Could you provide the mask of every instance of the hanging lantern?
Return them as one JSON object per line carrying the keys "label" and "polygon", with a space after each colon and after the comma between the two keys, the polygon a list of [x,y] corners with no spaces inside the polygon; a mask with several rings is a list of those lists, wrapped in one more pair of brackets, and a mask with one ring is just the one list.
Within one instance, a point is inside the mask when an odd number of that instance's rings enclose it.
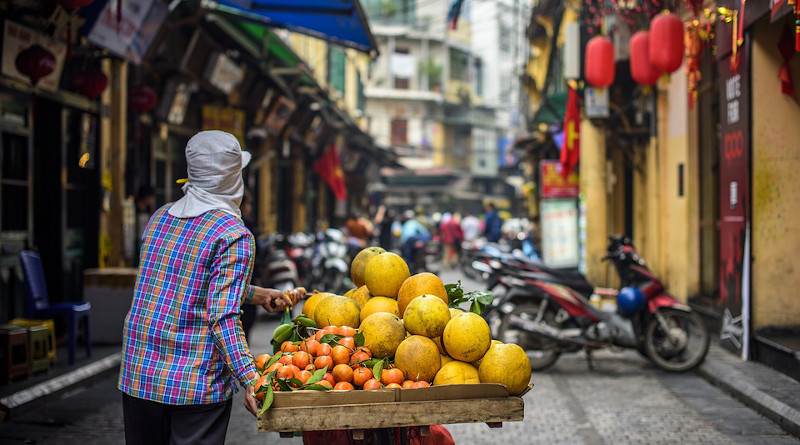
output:
{"label": "hanging lantern", "polygon": [[129,93],[129,106],[135,111],[141,113],[146,113],[153,109],[157,104],[157,96],[154,90],[147,86],[142,86],[133,87]]}
{"label": "hanging lantern", "polygon": [[91,99],[97,99],[108,86],[108,79],[102,71],[96,67],[92,67],[76,75],[73,84],[75,90]]}
{"label": "hanging lantern", "polygon": [[35,44],[17,54],[15,61],[15,67],[21,73],[29,77],[33,85],[36,85],[40,79],[50,74],[55,70],[57,63],[53,54],[48,50],[37,44]]}
{"label": "hanging lantern", "polygon": [[683,61],[684,51],[684,29],[682,21],[674,14],[668,13],[660,13],[654,17],[651,22],[649,38],[649,55],[651,64],[659,71],[663,73],[671,73],[677,70],[681,65]]}
{"label": "hanging lantern", "polygon": [[631,75],[634,81],[641,85],[650,86],[656,83],[660,74],[658,70],[651,64],[649,54],[649,33],[646,31],[638,31],[630,38],[630,67]]}
{"label": "hanging lantern", "polygon": [[615,75],[615,65],[613,44],[610,39],[600,36],[596,36],[589,40],[586,47],[585,54],[585,79],[591,85],[598,88],[605,88],[609,86],[613,83]]}

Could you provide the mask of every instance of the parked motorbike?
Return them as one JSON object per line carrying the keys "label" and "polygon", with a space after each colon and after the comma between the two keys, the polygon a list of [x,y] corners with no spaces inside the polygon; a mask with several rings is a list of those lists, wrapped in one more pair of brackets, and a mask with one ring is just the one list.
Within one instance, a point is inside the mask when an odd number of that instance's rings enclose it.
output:
{"label": "parked motorbike", "polygon": [[312,260],[314,255],[315,245],[315,235],[302,232],[294,232],[287,237],[287,244],[285,249],[290,259],[294,262],[297,269],[300,283],[309,289],[313,287],[311,282]]}
{"label": "parked motorbike", "polygon": [[[621,279],[622,287],[618,292],[612,289],[592,289],[592,294],[616,297],[617,305],[615,312],[603,311],[593,306],[586,295],[588,289],[577,290],[563,283],[563,278],[541,270],[527,270],[523,267],[518,267],[515,274],[492,274],[493,270],[479,263],[474,266],[489,272],[493,280],[490,287],[496,297],[484,314],[502,342],[516,342],[529,353],[533,369],[540,370],[553,365],[562,353],[585,351],[591,367],[591,352],[599,348],[618,347],[636,349],[663,370],[677,372],[689,370],[702,363],[708,350],[709,336],[702,319],[688,307],[665,292],[663,283],[649,270],[634,248],[628,236],[611,236],[605,260],[611,260]],[[494,264],[502,270],[502,265]]]}
{"label": "parked motorbike", "polygon": [[286,241],[284,235],[276,233],[262,237],[257,241],[259,244],[259,257],[256,261],[256,264],[259,268],[259,284],[265,287],[273,288],[282,292],[293,289],[300,285],[298,273],[295,263],[289,257],[284,249],[284,245]]}
{"label": "parked motorbike", "polygon": [[348,247],[343,233],[339,229],[331,228],[317,234],[317,243],[311,265],[311,281],[315,289],[341,294],[345,292],[353,286],[349,276],[349,268],[347,260]]}

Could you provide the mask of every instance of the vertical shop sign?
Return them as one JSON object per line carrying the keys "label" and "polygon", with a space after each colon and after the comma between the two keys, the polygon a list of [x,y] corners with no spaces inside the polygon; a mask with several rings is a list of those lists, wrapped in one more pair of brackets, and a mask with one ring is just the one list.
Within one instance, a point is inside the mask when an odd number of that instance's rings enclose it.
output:
{"label": "vertical shop sign", "polygon": [[749,308],[749,286],[742,285],[749,283],[749,262],[748,233],[750,214],[750,136],[749,45],[750,40],[746,38],[738,53],[739,61],[737,65],[729,62],[732,55],[719,60],[720,98],[720,219],[720,305],[723,312],[723,323],[720,338],[723,345],[741,351],[749,341],[746,334],[749,323],[747,316]]}

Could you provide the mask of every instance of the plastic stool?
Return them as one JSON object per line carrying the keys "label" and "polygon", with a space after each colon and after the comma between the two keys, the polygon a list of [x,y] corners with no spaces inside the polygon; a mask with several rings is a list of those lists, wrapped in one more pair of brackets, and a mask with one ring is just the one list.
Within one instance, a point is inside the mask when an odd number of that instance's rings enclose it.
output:
{"label": "plastic stool", "polygon": [[27,327],[38,326],[43,326],[48,329],[50,338],[48,344],[49,348],[48,353],[48,357],[52,364],[56,362],[56,349],[55,328],[54,319],[45,319],[41,320],[21,318],[16,318],[9,321],[8,324]]}
{"label": "plastic stool", "polygon": [[48,371],[51,363],[49,356],[51,338],[48,329],[44,326],[32,326],[27,328],[29,341],[30,373],[37,373],[43,371]]}
{"label": "plastic stool", "polygon": [[12,325],[4,325],[0,327],[0,362],[3,364],[1,377],[4,381],[9,382],[15,378],[20,377],[26,377],[30,374],[29,357],[28,333],[26,328]]}

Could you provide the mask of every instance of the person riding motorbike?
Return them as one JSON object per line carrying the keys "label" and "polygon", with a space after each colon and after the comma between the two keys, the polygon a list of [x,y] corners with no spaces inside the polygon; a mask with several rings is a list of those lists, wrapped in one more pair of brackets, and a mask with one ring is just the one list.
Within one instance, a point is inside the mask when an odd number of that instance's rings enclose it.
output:
{"label": "person riding motorbike", "polygon": [[429,241],[432,237],[431,233],[415,218],[415,212],[412,210],[407,210],[403,216],[404,221],[402,227],[402,231],[400,241],[402,248],[402,255],[411,270],[414,270],[414,255],[416,248],[416,244],[420,241],[425,242]]}

